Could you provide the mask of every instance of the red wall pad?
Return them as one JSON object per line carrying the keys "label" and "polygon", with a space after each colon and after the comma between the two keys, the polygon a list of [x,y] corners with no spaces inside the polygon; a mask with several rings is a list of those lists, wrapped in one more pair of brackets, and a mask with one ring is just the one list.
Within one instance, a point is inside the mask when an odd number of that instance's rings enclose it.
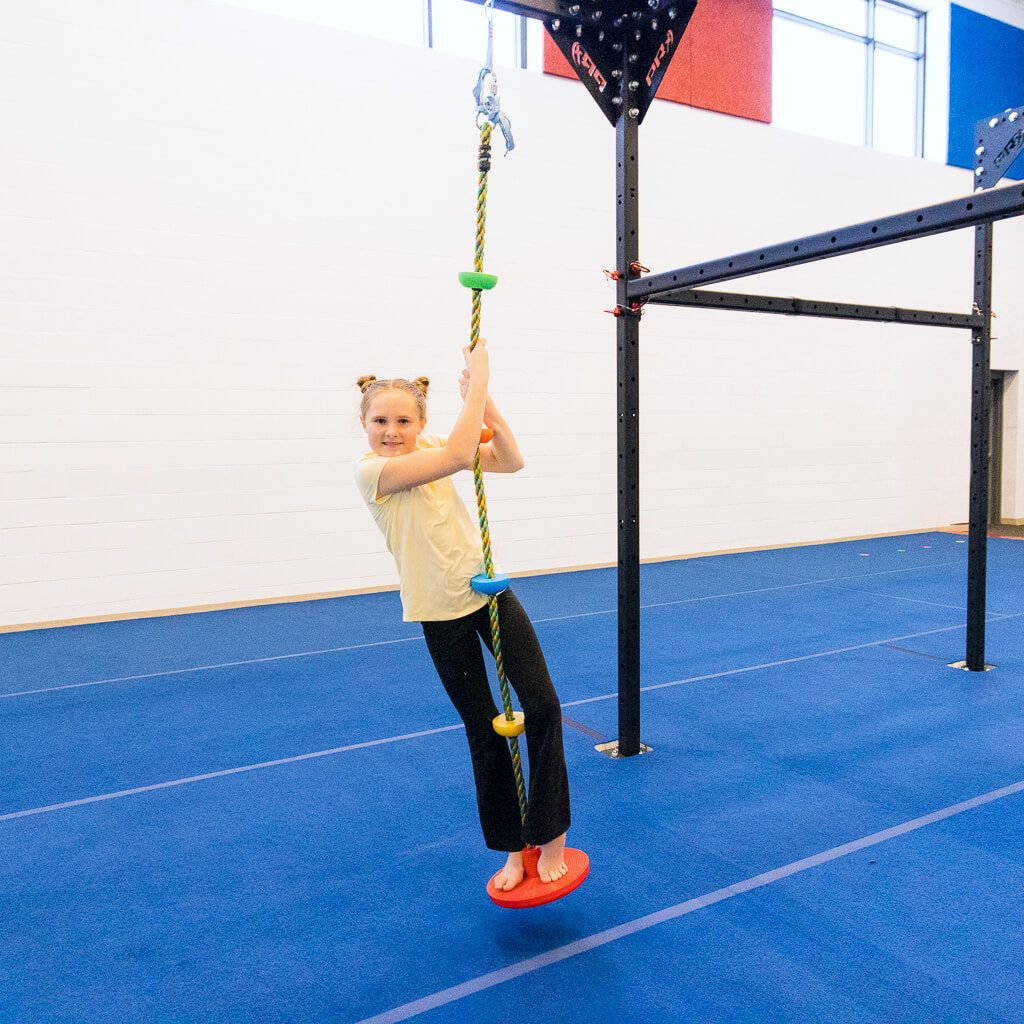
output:
{"label": "red wall pad", "polygon": [[[658,98],[767,123],[771,122],[771,54],[772,0],[700,0],[658,91]],[[544,42],[544,71],[572,79],[578,77],[545,31]]]}

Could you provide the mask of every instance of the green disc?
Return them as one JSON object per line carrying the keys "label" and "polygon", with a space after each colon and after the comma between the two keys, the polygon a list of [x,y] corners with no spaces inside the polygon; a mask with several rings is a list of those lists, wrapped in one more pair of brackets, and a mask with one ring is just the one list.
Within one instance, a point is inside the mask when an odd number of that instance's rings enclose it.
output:
{"label": "green disc", "polygon": [[497,284],[497,276],[489,274],[474,272],[459,272],[459,280],[462,285],[468,288],[486,290],[492,289]]}

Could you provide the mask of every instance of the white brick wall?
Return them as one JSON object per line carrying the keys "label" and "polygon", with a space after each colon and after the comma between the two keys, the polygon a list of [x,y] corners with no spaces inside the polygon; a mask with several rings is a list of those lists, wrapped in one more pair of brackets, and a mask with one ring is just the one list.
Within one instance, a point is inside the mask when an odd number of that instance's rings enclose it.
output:
{"label": "white brick wall", "polygon": [[1024,466],[1016,456],[1021,446],[1021,411],[1022,391],[1019,372],[1004,376],[1003,407],[1003,434],[1004,456],[1002,467],[1002,480],[1001,509],[1003,518],[1024,523]]}
{"label": "white brick wall", "polygon": [[[474,63],[199,0],[37,0],[7,7],[0,47],[0,388],[0,626],[391,585],[395,571],[351,481],[351,462],[363,449],[353,380],[362,373],[432,377],[431,429],[445,431],[456,413],[459,350],[469,335],[469,301],[454,275],[472,264],[475,192]],[[642,327],[642,555],[650,557],[930,527],[966,519],[970,344],[963,332],[650,308]],[[615,561],[615,389],[614,293],[600,271],[614,262],[614,134],[578,83],[508,70],[499,77],[518,147],[491,172],[485,265],[502,279],[483,307],[497,395],[529,462],[517,477],[491,479],[487,492],[497,561],[510,572]],[[641,131],[641,259],[658,271],[958,196],[971,189],[969,173],[830,144],[709,113],[658,102]],[[959,310],[970,308],[972,238],[967,232],[736,283],[737,290]],[[997,227],[997,366],[1020,367],[1023,225]],[[1003,510],[1024,517],[1024,488],[1017,482]]]}

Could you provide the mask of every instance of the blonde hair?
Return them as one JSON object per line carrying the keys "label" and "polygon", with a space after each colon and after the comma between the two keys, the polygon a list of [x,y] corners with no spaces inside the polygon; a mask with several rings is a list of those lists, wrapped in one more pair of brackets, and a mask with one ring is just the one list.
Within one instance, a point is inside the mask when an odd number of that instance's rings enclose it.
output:
{"label": "blonde hair", "polygon": [[392,390],[406,393],[415,400],[421,422],[426,421],[426,394],[430,383],[428,377],[419,377],[412,381],[399,378],[383,380],[378,380],[374,375],[366,375],[359,378],[356,383],[362,393],[359,416],[361,421],[365,421],[365,417],[372,399],[381,392]]}

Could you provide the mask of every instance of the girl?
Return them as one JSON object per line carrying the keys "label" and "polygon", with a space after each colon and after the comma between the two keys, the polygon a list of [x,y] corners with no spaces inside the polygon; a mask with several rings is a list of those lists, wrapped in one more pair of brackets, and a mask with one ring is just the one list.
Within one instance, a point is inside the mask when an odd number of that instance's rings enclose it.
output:
{"label": "girl", "polygon": [[[513,435],[488,393],[489,359],[484,339],[464,350],[465,366],[459,381],[464,404],[448,438],[425,434],[427,378],[380,380],[368,375],[357,382],[363,393],[359,416],[372,450],[356,463],[356,482],[398,566],[404,621],[420,621],[428,649],[446,691],[466,727],[476,787],[479,816],[487,848],[509,853],[506,864],[493,880],[497,888],[508,892],[523,881],[523,844],[540,847],[538,873],[543,882],[555,881],[568,871],[564,859],[565,834],[570,822],[568,783],[564,759],[560,706],[532,625],[510,589],[497,597],[505,670],[524,710],[530,770],[527,814],[522,821],[508,742],[492,730],[492,721],[498,713],[486,675],[480,640],[492,648],[486,597],[471,590],[470,579],[484,570],[480,533],[457,494],[451,476],[473,466],[478,447],[483,470],[513,474],[525,465]],[[491,442],[479,445],[481,422],[495,432]]]}

